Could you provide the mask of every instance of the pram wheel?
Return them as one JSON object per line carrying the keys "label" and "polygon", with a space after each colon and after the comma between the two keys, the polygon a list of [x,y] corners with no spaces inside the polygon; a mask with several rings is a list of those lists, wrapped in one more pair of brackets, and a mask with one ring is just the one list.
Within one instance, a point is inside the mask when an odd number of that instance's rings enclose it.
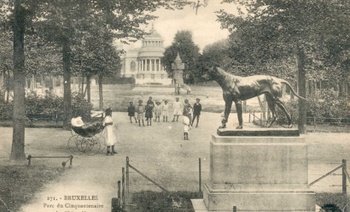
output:
{"label": "pram wheel", "polygon": [[91,156],[96,154],[100,151],[101,147],[101,144],[99,140],[94,135],[93,137],[85,138],[85,137],[80,141],[83,152],[88,155],[92,155]]}
{"label": "pram wheel", "polygon": [[84,137],[77,135],[73,135],[68,141],[68,147],[73,154],[84,154],[89,155],[91,156],[96,154],[100,151],[101,147],[101,145],[100,141],[96,136],[90,137]]}
{"label": "pram wheel", "polygon": [[83,125],[84,126],[72,126],[72,131],[71,129],[72,135],[71,137],[68,141],[67,145],[70,151],[74,154],[79,154],[94,155],[98,153],[104,149],[105,147],[105,143],[104,139],[102,135],[104,128],[102,124],[102,120],[99,122],[95,121],[91,123]]}

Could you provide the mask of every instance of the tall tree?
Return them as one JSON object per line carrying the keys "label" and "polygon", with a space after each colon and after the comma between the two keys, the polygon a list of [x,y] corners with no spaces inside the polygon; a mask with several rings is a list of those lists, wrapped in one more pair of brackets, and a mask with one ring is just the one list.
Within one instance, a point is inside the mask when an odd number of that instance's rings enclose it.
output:
{"label": "tall tree", "polygon": [[25,117],[25,88],[25,70],[24,43],[25,25],[26,10],[21,0],[15,0],[14,4],[13,17],[13,23],[12,27],[13,33],[13,63],[14,67],[13,71],[14,77],[14,99],[13,106],[14,104],[13,113],[13,136],[12,143],[11,154],[10,158],[14,160],[25,160],[24,148],[25,126],[24,127]]}
{"label": "tall tree", "polygon": [[[102,76],[108,76],[117,75],[121,65],[119,56],[116,48],[113,44],[113,34],[108,28],[104,28],[97,24],[91,24],[91,26],[88,33],[84,33],[84,36],[80,45],[74,46],[73,55],[73,71],[85,77],[86,77],[86,84],[87,96],[89,103],[91,100],[90,83],[92,76],[98,75],[100,95],[100,99],[102,99]],[[102,105],[99,109],[103,109]]]}
{"label": "tall tree", "polygon": [[199,47],[195,44],[192,38],[192,33],[187,30],[182,31],[178,31],[175,35],[174,39],[171,45],[165,49],[165,52],[162,61],[169,75],[172,76],[173,71],[171,68],[171,64],[174,62],[178,52],[183,63],[185,63],[184,78],[184,82],[189,84],[193,84],[196,80],[195,75],[196,77],[196,64],[198,59],[200,55],[199,51]]}

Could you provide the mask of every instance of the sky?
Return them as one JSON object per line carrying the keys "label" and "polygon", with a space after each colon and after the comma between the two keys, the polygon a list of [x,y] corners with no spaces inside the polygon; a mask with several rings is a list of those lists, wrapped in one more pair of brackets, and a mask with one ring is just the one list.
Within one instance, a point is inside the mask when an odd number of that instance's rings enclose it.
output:
{"label": "sky", "polygon": [[[182,10],[174,10],[176,11],[162,9],[158,10],[153,14],[159,17],[153,23],[155,30],[163,37],[164,41],[164,46],[166,47],[170,46],[172,42],[177,31],[188,30],[192,32],[193,40],[196,45],[202,50],[206,45],[211,44],[217,41],[227,38],[229,34],[227,29],[221,29],[220,23],[216,20],[217,18],[215,12],[221,9],[224,9],[229,12],[234,13],[236,12],[236,8],[234,4],[220,4],[221,0],[209,0],[207,7],[200,7],[196,16],[196,10],[191,7],[187,7]],[[124,49],[139,48],[142,42],[137,42],[128,46],[123,45]],[[149,31],[152,27],[151,23],[147,28]]]}

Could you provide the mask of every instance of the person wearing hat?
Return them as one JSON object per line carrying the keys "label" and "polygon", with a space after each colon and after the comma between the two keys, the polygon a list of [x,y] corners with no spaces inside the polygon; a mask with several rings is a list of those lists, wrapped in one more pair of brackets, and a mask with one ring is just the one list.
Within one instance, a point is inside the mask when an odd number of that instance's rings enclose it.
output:
{"label": "person wearing hat", "polygon": [[117,153],[115,150],[115,146],[117,142],[117,136],[116,127],[113,126],[112,111],[112,109],[111,108],[107,108],[105,111],[105,116],[102,124],[105,128],[103,129],[105,130],[104,137],[107,147],[107,155],[113,155]]}
{"label": "person wearing hat", "polygon": [[161,103],[160,101],[156,101],[156,103],[154,109],[154,113],[155,117],[154,121],[157,122],[158,119],[158,122],[160,122],[161,110],[162,108]]}
{"label": "person wearing hat", "polygon": [[136,123],[138,122],[135,115],[135,106],[134,106],[132,101],[130,101],[127,111],[128,111],[128,115],[130,119],[130,123],[133,123],[132,120],[133,117]]}
{"label": "person wearing hat", "polygon": [[194,121],[197,117],[196,127],[198,127],[199,119],[202,108],[202,105],[200,103],[200,98],[196,98],[196,103],[194,103],[193,108],[193,117],[192,121],[191,126],[193,126]]}

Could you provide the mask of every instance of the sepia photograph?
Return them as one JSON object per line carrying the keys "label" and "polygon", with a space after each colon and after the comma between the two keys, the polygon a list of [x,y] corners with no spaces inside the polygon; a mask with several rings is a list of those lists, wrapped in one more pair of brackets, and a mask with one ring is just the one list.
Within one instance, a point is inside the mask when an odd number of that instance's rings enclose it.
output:
{"label": "sepia photograph", "polygon": [[347,160],[350,155],[350,1],[342,0],[67,0],[0,0],[0,212],[273,212],[350,212],[350,197],[347,193],[350,182]]}

